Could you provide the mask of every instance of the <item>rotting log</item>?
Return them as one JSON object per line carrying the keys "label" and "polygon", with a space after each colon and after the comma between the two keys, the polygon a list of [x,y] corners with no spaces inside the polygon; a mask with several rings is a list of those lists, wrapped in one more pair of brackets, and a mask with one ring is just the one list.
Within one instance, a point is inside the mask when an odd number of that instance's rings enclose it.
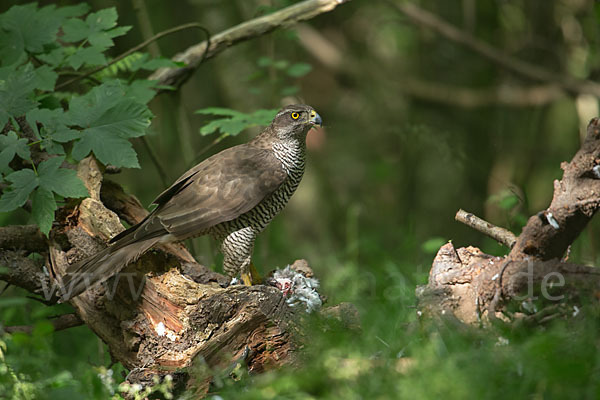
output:
{"label": "rotting log", "polygon": [[[261,285],[249,287],[229,284],[230,279],[199,264],[180,243],[161,244],[128,266],[118,275],[70,300],[75,313],[54,322],[59,330],[84,323],[107,344],[113,361],[122,363],[130,372],[127,381],[131,383],[152,384],[156,378],[171,375],[180,387],[190,384],[199,385],[204,390],[208,389],[212,373],[224,370],[235,360],[242,360],[252,374],[294,363],[297,345],[299,313],[305,312],[289,305],[282,291],[273,286]],[[49,306],[56,300],[57,280],[69,265],[95,253],[107,245],[108,239],[124,229],[119,216],[133,224],[145,216],[146,212],[135,198],[124,194],[117,184],[107,184],[103,191],[103,176],[95,158],[89,157],[79,163],[78,174],[88,189],[90,196],[82,201],[67,204],[59,210],[48,240],[41,240],[38,231],[30,227],[16,227],[18,232],[28,232],[36,243],[16,250],[12,240],[5,240],[5,248],[0,248],[0,255],[8,270],[0,275],[1,279],[43,296]],[[26,257],[33,252],[48,255],[46,264],[50,274],[43,273],[44,259]],[[298,263],[298,273],[312,273],[306,263]],[[207,371],[200,379],[189,371],[198,371],[197,364]],[[6,327],[6,331],[27,332],[30,327]],[[41,243],[47,243],[46,251],[41,250]]]}
{"label": "rotting log", "polygon": [[[515,242],[510,240],[512,248],[506,257],[495,257],[484,253],[476,247],[455,248],[451,242],[442,246],[434,259],[427,284],[416,288],[420,315],[451,315],[465,323],[474,324],[497,319],[516,320],[527,318],[539,313],[547,317],[545,310],[527,308],[532,301],[540,300],[544,304],[543,308],[550,307],[555,310],[557,305],[566,305],[561,312],[552,315],[566,316],[571,312],[576,316],[581,305],[598,301],[597,296],[600,291],[600,268],[568,263],[564,257],[569,247],[582,231],[600,207],[600,119],[595,118],[589,123],[586,137],[580,149],[569,163],[564,162],[561,167],[564,172],[561,180],[555,180],[553,198],[548,208],[531,217]],[[482,224],[485,229],[470,225],[488,235],[494,230],[490,223]],[[511,310],[508,305],[516,305]]]}
{"label": "rotting log", "polygon": [[[292,311],[279,290],[266,286],[247,287],[237,285],[226,287],[229,279],[197,263],[184,247],[178,244],[166,244],[143,256],[105,284],[86,291],[70,301],[78,316],[107,344],[113,360],[120,362],[131,371],[129,380],[136,383],[151,382],[152,376],[184,371],[200,358],[210,369],[219,369],[246,353],[245,361],[251,370],[260,371],[291,362],[293,349],[288,325],[293,323]],[[80,163],[79,174],[91,195],[59,221],[62,231],[53,231],[50,246],[53,274],[62,275],[68,265],[101,249],[109,238],[124,229],[116,213],[106,207],[100,199],[102,176],[95,160],[90,157]],[[121,193],[111,184],[111,191],[106,190],[106,196],[116,195],[106,203],[123,206],[118,211],[135,222],[145,215],[136,199],[125,201]],[[71,247],[65,250],[54,237],[65,235]],[[187,377],[185,373],[177,373],[177,377]]]}

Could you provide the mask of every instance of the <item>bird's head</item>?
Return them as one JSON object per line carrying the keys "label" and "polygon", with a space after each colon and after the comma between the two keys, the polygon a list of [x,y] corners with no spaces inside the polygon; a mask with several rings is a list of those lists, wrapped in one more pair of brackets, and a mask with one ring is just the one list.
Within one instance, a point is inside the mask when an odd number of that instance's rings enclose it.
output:
{"label": "bird's head", "polygon": [[278,112],[271,125],[278,137],[283,140],[297,138],[304,139],[309,130],[316,125],[322,126],[322,120],[318,113],[310,106],[302,104],[293,104],[285,107]]}

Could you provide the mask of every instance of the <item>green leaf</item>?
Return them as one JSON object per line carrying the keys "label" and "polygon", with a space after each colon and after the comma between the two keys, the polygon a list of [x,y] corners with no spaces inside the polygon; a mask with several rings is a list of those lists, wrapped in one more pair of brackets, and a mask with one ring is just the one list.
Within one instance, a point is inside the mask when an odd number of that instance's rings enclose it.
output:
{"label": "green leaf", "polygon": [[18,32],[10,31],[4,31],[0,28],[0,65],[8,66],[21,63],[19,62],[27,57],[25,52],[25,48],[22,36],[20,36]]}
{"label": "green leaf", "polygon": [[126,89],[126,95],[131,98],[140,103],[145,104],[149,102],[154,98],[157,93],[155,89],[155,85],[157,81],[153,81],[144,79],[133,81]]}
{"label": "green leaf", "polygon": [[5,191],[0,198],[0,212],[7,212],[12,211],[22,206],[27,200],[30,194],[39,184],[38,178],[31,169],[24,169],[12,173],[4,178],[13,184]]}
{"label": "green leaf", "polygon": [[34,82],[35,88],[45,91],[53,91],[55,86],[56,81],[59,75],[48,66],[44,65],[34,70],[35,75]]}
{"label": "green leaf", "polygon": [[81,3],[76,5],[70,6],[66,6],[58,8],[53,12],[63,18],[77,17],[86,14],[90,8],[88,4],[84,3]]}
{"label": "green leaf", "polygon": [[12,160],[17,153],[21,158],[26,160],[30,158],[30,151],[27,139],[19,138],[13,130],[4,135],[0,135],[0,173],[5,173],[9,171],[8,165]]}
{"label": "green leaf", "polygon": [[152,115],[146,106],[128,97],[123,85],[116,81],[111,81],[92,89],[87,95],[72,99],[68,114],[72,124],[82,127],[81,139],[75,143],[72,154],[75,159],[80,160],[93,151],[96,157],[103,163],[124,167],[139,167],[136,154],[131,144],[127,139],[144,135],[149,124]]}
{"label": "green leaf", "polygon": [[245,114],[234,110],[222,108],[206,108],[196,111],[197,114],[205,114],[231,117],[218,119],[212,121],[200,129],[200,135],[207,135],[218,131],[228,135],[236,135],[245,129],[252,126],[264,126],[269,124],[276,114],[278,110],[258,110],[249,114]]}
{"label": "green leaf", "polygon": [[[65,143],[77,139],[81,136],[79,131],[67,127],[68,121],[63,110],[59,108],[51,110],[49,109],[39,109],[37,108],[30,111],[26,114],[26,118],[29,124],[35,132],[42,140],[40,144],[41,148],[51,154],[64,154],[64,147],[59,143]],[[38,124],[42,125],[38,132]]]}
{"label": "green leaf", "polygon": [[63,26],[64,35],[63,40],[67,42],[78,42],[85,39],[94,47],[101,48],[104,50],[115,45],[111,38],[124,35],[132,27],[124,26],[115,28],[118,16],[116,9],[113,7],[101,10],[95,13],[90,13],[84,21],[77,18],[69,19]]}
{"label": "green leaf", "polygon": [[104,54],[105,48],[97,46],[90,46],[79,49],[73,54],[68,58],[67,62],[73,69],[77,70],[83,65],[92,66],[103,65],[107,63],[107,60]]}
{"label": "green leaf", "polygon": [[288,68],[286,72],[289,76],[298,78],[303,76],[307,74],[312,70],[312,66],[310,64],[304,63],[295,63]]}
{"label": "green leaf", "polygon": [[4,126],[11,116],[15,117],[20,116],[36,106],[37,102],[32,99],[34,90],[38,82],[38,78],[31,63],[11,72],[4,81],[0,81],[0,126]]}
{"label": "green leaf", "polygon": [[107,8],[94,13],[89,14],[86,19],[86,22],[89,26],[91,32],[97,32],[110,29],[116,26],[117,22],[118,15],[115,7],[110,7],[112,8]]}
{"label": "green leaf", "polygon": [[64,197],[75,198],[88,196],[88,192],[82,181],[78,178],[75,170],[68,169],[59,167],[64,162],[64,157],[58,156],[47,160],[41,163],[38,168],[39,182],[40,187],[45,190],[55,192]]}
{"label": "green leaf", "polygon": [[39,187],[32,193],[32,216],[35,222],[39,227],[41,232],[47,236],[52,226],[54,219],[54,213],[57,207],[54,195],[51,191]]}
{"label": "green leaf", "polygon": [[87,37],[89,30],[88,24],[84,21],[78,18],[71,18],[64,23],[62,27],[64,34],[62,38],[65,42],[76,42],[84,39]]}
{"label": "green leaf", "polygon": [[80,140],[75,143],[72,152],[73,157],[77,160],[80,160],[88,155],[92,151],[97,158],[105,164],[110,164],[116,166],[131,168],[140,168],[136,153],[129,141],[107,133],[101,132],[96,134],[87,134]]}
{"label": "green leaf", "polygon": [[85,2],[76,6],[58,7],[51,5],[38,9],[35,3],[22,6],[13,6],[5,13],[0,16],[0,64],[7,66],[22,61],[26,51],[43,56],[47,47],[55,43],[58,30],[65,18],[81,15],[89,9]]}
{"label": "green leaf", "polygon": [[54,42],[62,21],[61,15],[54,13],[56,6],[49,6],[38,10],[36,3],[31,3],[23,6],[13,6],[5,13],[0,17],[0,25],[5,31],[12,32],[14,37],[20,37],[19,42],[23,44],[24,49],[29,52],[36,53],[44,52],[44,45]]}
{"label": "green leaf", "polygon": [[64,61],[67,54],[65,47],[61,46],[57,46],[56,48],[47,52],[39,54],[37,58],[44,62],[49,64],[55,68],[59,67]]}
{"label": "green leaf", "polygon": [[4,81],[0,81],[0,126],[4,126],[10,117],[19,117],[37,106],[37,102],[33,98],[35,89],[48,90],[53,90],[57,75],[46,66],[44,66],[36,69],[29,63],[11,72]]}

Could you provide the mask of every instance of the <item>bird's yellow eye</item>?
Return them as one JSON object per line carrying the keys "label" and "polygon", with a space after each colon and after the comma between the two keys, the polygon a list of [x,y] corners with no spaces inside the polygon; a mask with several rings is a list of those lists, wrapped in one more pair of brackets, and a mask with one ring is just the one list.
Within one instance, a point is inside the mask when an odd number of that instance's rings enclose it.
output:
{"label": "bird's yellow eye", "polygon": [[295,112],[291,113],[291,118],[295,120],[297,120],[299,118],[300,114],[298,112]]}

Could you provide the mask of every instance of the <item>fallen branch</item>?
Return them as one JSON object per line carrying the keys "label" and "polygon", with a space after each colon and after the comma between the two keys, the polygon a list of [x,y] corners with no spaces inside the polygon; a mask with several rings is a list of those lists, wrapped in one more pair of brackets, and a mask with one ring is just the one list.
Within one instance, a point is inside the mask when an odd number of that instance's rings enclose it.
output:
{"label": "fallen branch", "polygon": [[16,251],[6,250],[0,252],[0,264],[3,268],[0,271],[0,280],[24,289],[34,294],[42,293],[44,285],[49,288],[49,277],[43,271],[44,260],[27,257],[22,251]]}
{"label": "fallen branch", "polygon": [[[569,163],[564,162],[561,166],[564,172],[562,179],[554,181],[554,194],[550,206],[545,210],[531,217],[506,257],[494,257],[481,252],[478,248],[470,247],[456,249],[449,243],[441,247],[432,264],[428,284],[417,289],[421,312],[429,312],[435,315],[453,315],[465,323],[478,323],[483,319],[515,319],[545,322],[560,316],[567,317],[568,313],[547,313],[527,304],[540,299],[543,308],[563,304],[562,310],[572,310],[576,314],[582,305],[595,300],[600,289],[600,269],[587,266],[564,262],[560,259],[600,207],[600,168],[598,158],[600,151],[600,119],[594,118],[588,126],[587,135],[580,149]],[[461,210],[456,216],[478,230],[495,238],[494,227]],[[519,318],[507,311],[506,304],[512,304],[519,308]],[[506,242],[513,242],[508,234]]]}
{"label": "fallen branch", "polygon": [[149,77],[150,80],[157,80],[160,85],[180,86],[186,81],[205,59],[210,58],[230,47],[242,41],[248,40],[268,33],[276,29],[289,26],[301,21],[307,20],[323,13],[331,11],[340,5],[350,0],[305,0],[270,14],[242,23],[215,35],[211,38],[210,43],[204,41],[189,48],[185,51],[176,55],[173,60],[179,62],[183,62],[187,65],[182,68],[167,68],[158,70]]}
{"label": "fallen branch", "polygon": [[[57,317],[49,320],[55,331],[59,331],[78,326],[83,325],[83,321],[75,314],[64,314]],[[29,334],[33,332],[35,326],[23,325],[18,326],[13,326],[5,327],[4,331],[8,333],[14,333],[16,332],[27,333]]]}
{"label": "fallen branch", "polygon": [[501,244],[509,248],[509,249],[513,247],[517,239],[515,235],[511,231],[494,225],[472,214],[460,209],[455,216],[455,220],[464,224],[480,232],[497,241]]}
{"label": "fallen branch", "polygon": [[22,250],[28,253],[36,252],[41,253],[47,251],[47,241],[45,236],[40,231],[37,225],[10,225],[12,226],[0,227],[0,249],[9,250]]}
{"label": "fallen branch", "polygon": [[589,80],[582,80],[549,71],[539,66],[523,61],[503,52],[446,22],[434,14],[427,11],[410,2],[390,2],[389,4],[408,17],[409,21],[417,25],[426,27],[438,33],[448,39],[460,44],[485,57],[503,67],[530,79],[555,84],[570,92],[581,94],[591,94],[595,96],[600,96],[600,84]]}

